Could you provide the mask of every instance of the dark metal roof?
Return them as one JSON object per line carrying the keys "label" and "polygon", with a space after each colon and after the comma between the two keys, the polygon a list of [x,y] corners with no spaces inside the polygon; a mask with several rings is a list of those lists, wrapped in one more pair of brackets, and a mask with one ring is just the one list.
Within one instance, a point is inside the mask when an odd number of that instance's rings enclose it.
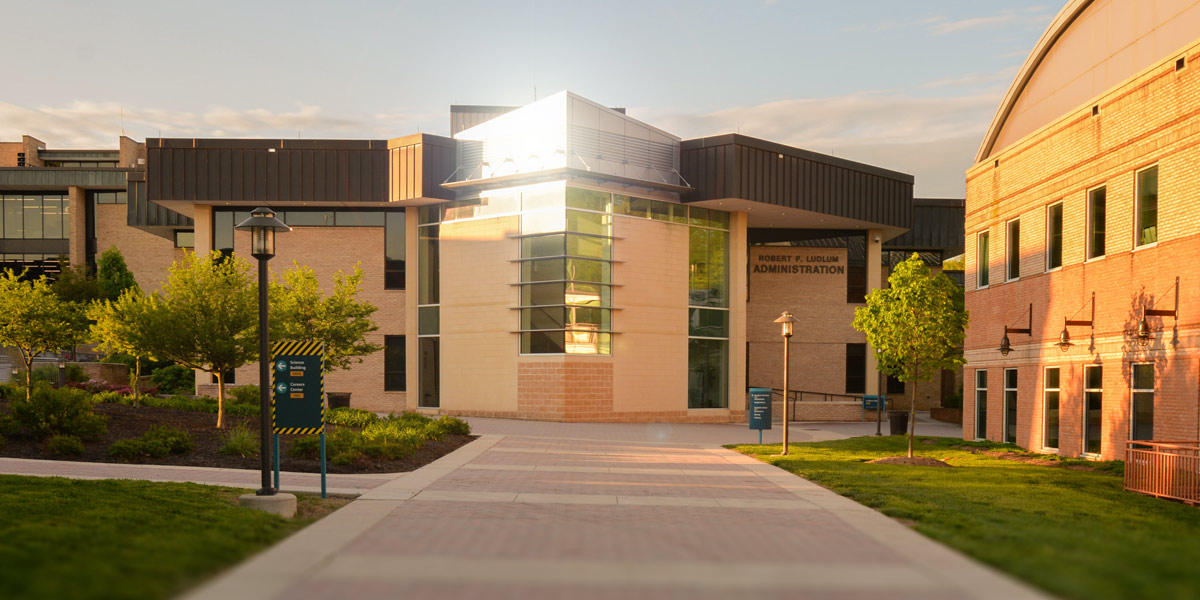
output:
{"label": "dark metal roof", "polygon": [[103,169],[89,168],[68,168],[8,167],[0,169],[0,189],[7,190],[33,191],[38,190],[63,190],[72,186],[100,189],[121,189],[126,187],[128,169],[107,168]]}
{"label": "dark metal roof", "polygon": [[389,188],[388,201],[400,201],[418,198],[436,198],[450,200],[455,198],[455,193],[441,186],[454,172],[457,166],[457,142],[450,138],[426,134],[418,134],[389,140],[388,176]]}
{"label": "dark metal roof", "polygon": [[151,138],[147,140],[147,196],[150,201],[239,202],[315,202],[322,203],[386,202],[388,193],[388,142],[384,140],[272,140],[250,139],[173,139]]}
{"label": "dark metal roof", "polygon": [[941,249],[949,256],[961,254],[964,248],[965,206],[963,199],[913,199],[913,222],[911,230],[883,244],[885,249]]}
{"label": "dark metal roof", "polygon": [[800,209],[890,226],[909,228],[912,222],[914,176],[738,134],[726,134],[681,142],[680,172],[695,191],[684,196],[685,202],[735,198]]}
{"label": "dark metal roof", "polygon": [[193,219],[148,200],[146,190],[145,171],[131,173],[127,191],[127,225],[143,228],[161,227],[176,228],[187,228],[194,227]]}

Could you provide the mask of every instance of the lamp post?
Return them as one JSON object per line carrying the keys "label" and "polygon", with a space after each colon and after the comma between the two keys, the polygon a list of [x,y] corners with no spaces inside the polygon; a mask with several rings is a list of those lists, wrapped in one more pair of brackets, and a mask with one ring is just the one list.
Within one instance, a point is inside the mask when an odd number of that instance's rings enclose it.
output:
{"label": "lamp post", "polygon": [[788,455],[789,420],[788,409],[789,373],[789,350],[790,340],[794,332],[794,323],[799,322],[790,312],[785,310],[774,322],[781,325],[781,334],[783,338],[783,391],[782,418],[783,424],[782,431],[783,435],[781,455]]}
{"label": "lamp post", "polygon": [[60,354],[57,360],[58,374],[57,385],[58,389],[64,387],[66,380],[65,372],[66,370],[66,359]]}
{"label": "lamp post", "polygon": [[236,229],[251,232],[251,254],[258,262],[259,337],[260,347],[259,363],[260,406],[261,429],[260,433],[261,477],[261,488],[255,492],[259,496],[272,496],[276,493],[271,479],[270,416],[270,397],[271,391],[269,358],[267,280],[267,262],[275,255],[275,233],[291,231],[289,227],[275,217],[275,213],[270,208],[260,207],[253,210],[250,217],[237,225]]}

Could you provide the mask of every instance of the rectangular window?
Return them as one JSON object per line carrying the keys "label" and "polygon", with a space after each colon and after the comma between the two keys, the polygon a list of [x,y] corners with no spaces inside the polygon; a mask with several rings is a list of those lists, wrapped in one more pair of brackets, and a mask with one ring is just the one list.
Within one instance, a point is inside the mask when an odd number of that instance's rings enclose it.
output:
{"label": "rectangular window", "polygon": [[893,376],[889,375],[886,378],[886,395],[901,395],[905,393],[905,382],[901,381]]}
{"label": "rectangular window", "polygon": [[977,262],[977,287],[987,287],[989,284],[989,232],[983,232],[978,235],[976,252]]}
{"label": "rectangular window", "polygon": [[1096,365],[1084,366],[1085,389],[1084,424],[1084,453],[1099,454],[1102,448],[1101,436],[1102,432],[1102,387],[1103,377],[1102,366]]}
{"label": "rectangular window", "polygon": [[436,337],[422,337],[418,339],[419,355],[419,376],[420,396],[418,400],[418,406],[424,408],[436,408],[440,406],[440,339]]}
{"label": "rectangular window", "polygon": [[1014,220],[1008,223],[1006,239],[1007,258],[1006,263],[1006,276],[1007,280],[1017,280],[1020,276],[1020,224],[1019,220]]}
{"label": "rectangular window", "polygon": [[1058,367],[1049,367],[1045,369],[1044,392],[1044,403],[1043,448],[1057,450],[1059,445],[1059,438],[1060,420],[1059,413],[1060,391],[1060,371]]}
{"label": "rectangular window", "polygon": [[867,345],[863,343],[847,343],[846,348],[845,373],[845,394],[861,394],[865,393],[867,353]]}
{"label": "rectangular window", "polygon": [[727,372],[728,356],[728,340],[697,339],[688,339],[688,409],[717,408],[727,408],[728,376]]}
{"label": "rectangular window", "polygon": [[384,391],[406,391],[406,355],[405,336],[397,335],[384,335],[384,356],[385,361],[384,370]]}
{"label": "rectangular window", "polygon": [[1158,238],[1157,233],[1158,176],[1158,167],[1154,166],[1137,173],[1136,245],[1139,246],[1156,243]]}
{"label": "rectangular window", "polygon": [[1063,241],[1063,202],[1048,207],[1047,218],[1047,269],[1056,269],[1062,267]]}
{"label": "rectangular window", "polygon": [[[385,289],[394,290],[403,290],[406,286],[405,280],[406,274],[406,230],[405,212],[387,212],[385,226]],[[339,213],[339,225],[341,222],[341,218]]]}
{"label": "rectangular window", "polygon": [[1133,364],[1132,409],[1131,440],[1154,440],[1154,409],[1155,381],[1154,364],[1150,363]]}
{"label": "rectangular window", "polygon": [[418,227],[418,279],[418,304],[438,304],[440,295],[439,280],[440,261],[439,256],[439,225],[434,225]]}
{"label": "rectangular window", "polygon": [[1106,187],[1100,187],[1088,192],[1087,249],[1087,258],[1090,259],[1105,256],[1105,250],[1106,191]]}
{"label": "rectangular window", "polygon": [[1017,434],[1017,415],[1018,395],[1017,386],[1018,372],[1016,368],[1004,369],[1004,442],[1016,444]]}
{"label": "rectangular window", "polygon": [[233,249],[234,239],[233,233],[234,229],[234,213],[226,211],[215,211],[213,214],[212,249],[226,253],[231,253]]}
{"label": "rectangular window", "polygon": [[975,435],[976,439],[986,439],[987,435],[987,370],[975,370]]}
{"label": "rectangular window", "polygon": [[24,239],[43,239],[42,216],[42,198],[39,196],[25,196],[23,202],[24,226]]}
{"label": "rectangular window", "polygon": [[174,233],[174,247],[179,248],[194,248],[195,244],[195,235],[193,230],[176,230]]}

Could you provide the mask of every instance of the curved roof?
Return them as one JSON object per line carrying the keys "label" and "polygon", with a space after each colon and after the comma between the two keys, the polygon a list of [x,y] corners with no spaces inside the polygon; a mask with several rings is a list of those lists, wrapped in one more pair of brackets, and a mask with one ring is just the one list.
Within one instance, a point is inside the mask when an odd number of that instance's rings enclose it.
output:
{"label": "curved roof", "polygon": [[1090,101],[1121,82],[1169,56],[1197,38],[1200,27],[1200,0],[1070,0],[1057,15],[1025,61],[999,108],[977,153],[976,163],[984,161],[1000,150]]}

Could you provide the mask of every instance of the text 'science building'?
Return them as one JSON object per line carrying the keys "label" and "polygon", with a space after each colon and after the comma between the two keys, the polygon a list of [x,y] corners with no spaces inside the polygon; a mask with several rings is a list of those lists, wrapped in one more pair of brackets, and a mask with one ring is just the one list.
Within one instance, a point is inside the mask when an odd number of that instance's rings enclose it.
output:
{"label": "text 'science building'", "polygon": [[[881,385],[863,336],[850,328],[854,308],[887,277],[887,265],[916,250],[932,265],[962,251],[962,201],[912,199],[912,176],[739,135],[686,140],[565,91],[523,107],[454,106],[451,110],[451,137],[422,134],[384,140],[149,139],[130,160],[103,171],[121,182],[122,222],[95,197],[107,189],[65,174],[42,188],[33,175],[50,167],[0,168],[0,190],[5,202],[51,192],[79,224],[55,250],[81,262],[112,244],[123,250],[144,289],[154,289],[181,246],[200,252],[245,252],[250,240],[233,226],[258,204],[273,207],[294,231],[278,238],[275,270],[297,261],[315,269],[323,281],[359,262],[365,273],[362,297],[379,307],[375,340],[386,348],[353,368],[327,377],[326,390],[352,392],[351,406],[384,411],[425,409],[450,414],[579,421],[741,421],[747,386],[781,387],[780,338],[772,321],[784,309],[801,319],[794,342],[793,389],[832,395],[874,393]],[[849,399],[812,408],[818,418],[859,418],[859,406]],[[254,380],[251,364],[234,374],[235,382]],[[4,238],[0,251],[32,244]],[[212,385],[204,374],[198,388]]]}

